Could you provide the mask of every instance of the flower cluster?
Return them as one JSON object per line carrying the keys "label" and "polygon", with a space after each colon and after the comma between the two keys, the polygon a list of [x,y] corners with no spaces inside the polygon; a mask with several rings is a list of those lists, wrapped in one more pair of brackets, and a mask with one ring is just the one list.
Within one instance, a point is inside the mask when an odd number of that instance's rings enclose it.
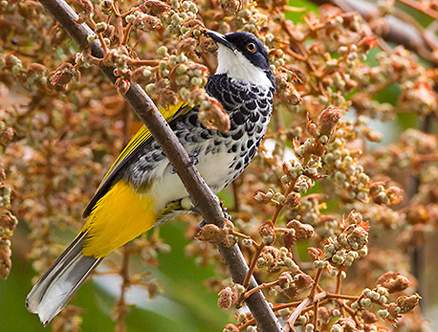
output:
{"label": "flower cluster", "polygon": [[[333,6],[323,5],[318,14],[289,6],[285,0],[188,0],[103,1],[80,0],[70,2],[79,14],[78,21],[86,23],[96,32],[88,38],[88,43],[99,43],[104,51],[103,58],[95,58],[88,49],[79,49],[57,25],[45,15],[39,1],[0,1],[0,98],[8,101],[0,106],[0,275],[5,278],[10,270],[11,238],[17,222],[15,215],[28,224],[32,246],[28,255],[38,273],[45,270],[62,249],[64,242],[59,233],[79,229],[81,209],[97,187],[100,176],[139,125],[132,117],[122,97],[137,82],[161,108],[183,101],[199,107],[199,118],[205,126],[227,132],[230,125],[228,116],[218,101],[206,94],[204,87],[210,74],[214,72],[216,44],[204,33],[207,28],[224,33],[243,30],[255,33],[267,46],[277,87],[272,125],[260,149],[258,158],[233,185],[234,207],[223,229],[210,224],[199,228],[196,218],[187,217],[188,224],[186,254],[202,265],[214,262],[218,276],[208,283],[218,294],[218,307],[235,312],[236,322],[225,326],[224,331],[256,331],[255,320],[251,313],[239,309],[245,300],[257,291],[262,291],[288,332],[300,327],[304,331],[395,331],[394,325],[423,329],[423,319],[415,309],[420,299],[409,274],[408,257],[398,248],[422,244],[424,232],[438,225],[437,183],[438,179],[438,146],[436,137],[425,131],[437,112],[436,69],[421,65],[416,55],[399,46],[391,49],[372,33],[369,24],[357,13],[346,13]],[[144,287],[152,297],[160,290],[157,281],[137,264],[158,265],[157,255],[171,250],[156,231],[150,236],[137,239],[106,262],[104,273],[121,276],[123,284],[114,312],[118,332],[123,330],[127,308],[124,292],[132,285]],[[239,245],[250,268],[242,284],[231,282],[215,248],[217,244],[228,246]],[[81,311],[69,306],[54,324],[55,331],[80,330]],[[94,63],[113,67],[117,90],[104,79]],[[407,113],[425,121],[421,129],[410,123],[397,126]],[[389,134],[370,124],[369,118],[378,119],[394,131],[389,145]],[[392,244],[378,242],[393,235],[401,235]],[[256,276],[260,285],[251,289],[251,276]]]}
{"label": "flower cluster", "polygon": [[[0,160],[0,278],[6,278],[10,271],[12,263],[11,260],[11,240],[18,221],[11,210],[11,196],[12,188],[6,183],[6,170]],[[11,123],[7,123],[13,119],[14,112],[11,109],[10,112],[0,114],[0,151],[3,152],[8,143],[14,138],[14,130]]]}

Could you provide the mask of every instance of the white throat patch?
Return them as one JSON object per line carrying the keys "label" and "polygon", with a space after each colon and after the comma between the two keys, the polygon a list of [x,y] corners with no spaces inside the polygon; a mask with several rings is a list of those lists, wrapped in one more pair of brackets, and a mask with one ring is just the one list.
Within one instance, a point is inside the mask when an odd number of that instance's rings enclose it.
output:
{"label": "white throat patch", "polygon": [[267,89],[272,87],[272,83],[267,76],[265,72],[261,69],[252,64],[249,60],[245,58],[241,52],[237,51],[234,52],[225,46],[218,43],[218,64],[216,74],[226,74],[230,77],[236,79],[249,82],[257,85],[262,86]]}

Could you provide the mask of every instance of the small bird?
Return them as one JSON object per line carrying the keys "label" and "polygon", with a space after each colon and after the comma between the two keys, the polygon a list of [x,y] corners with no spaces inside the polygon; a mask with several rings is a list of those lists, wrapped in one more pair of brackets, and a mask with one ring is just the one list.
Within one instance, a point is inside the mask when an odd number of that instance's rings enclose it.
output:
{"label": "small bird", "polygon": [[[169,161],[146,127],[142,127],[126,146],[104,176],[100,185],[83,213],[85,223],[79,234],[35,285],[27,296],[26,305],[29,311],[37,314],[44,325],[48,324],[63,308],[86,278],[109,253],[139,236],[157,224],[187,210],[182,202],[188,199],[188,193]],[[217,57],[218,63],[216,73],[208,78],[206,89],[207,93],[218,100],[230,117],[230,130],[226,133],[204,127],[198,119],[198,108],[181,104],[161,110],[163,115],[191,158],[200,173],[214,192],[218,192],[238,177],[254,157],[270,121],[275,83],[264,44],[252,34],[247,32],[235,32],[224,35],[210,30],[206,32],[218,45]]]}

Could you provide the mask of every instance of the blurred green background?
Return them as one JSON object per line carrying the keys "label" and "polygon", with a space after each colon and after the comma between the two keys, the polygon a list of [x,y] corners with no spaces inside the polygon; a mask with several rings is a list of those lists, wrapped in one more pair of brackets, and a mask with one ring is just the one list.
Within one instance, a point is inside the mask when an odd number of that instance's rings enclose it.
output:
{"label": "blurred green background", "polygon": [[[195,263],[194,259],[186,256],[184,249],[186,244],[184,224],[176,221],[167,223],[161,227],[160,235],[166,243],[172,243],[172,251],[167,254],[161,254],[158,258],[160,262],[159,266],[150,271],[159,278],[159,283],[164,293],[153,300],[148,300],[144,293],[147,308],[132,307],[127,317],[127,330],[131,332],[143,331],[221,331],[228,317],[226,312],[216,306],[217,295],[207,289],[204,284],[207,279],[214,276],[213,267],[201,267]],[[9,280],[0,282],[0,331],[46,331],[39,322],[37,316],[28,313],[24,306],[24,300],[31,287],[31,280],[34,275],[30,262],[23,257],[15,255],[13,267]],[[82,331],[111,331],[115,329],[111,317],[114,299],[95,282],[87,282],[78,292],[74,298],[73,303],[83,308]],[[24,231],[20,228],[17,232]]]}

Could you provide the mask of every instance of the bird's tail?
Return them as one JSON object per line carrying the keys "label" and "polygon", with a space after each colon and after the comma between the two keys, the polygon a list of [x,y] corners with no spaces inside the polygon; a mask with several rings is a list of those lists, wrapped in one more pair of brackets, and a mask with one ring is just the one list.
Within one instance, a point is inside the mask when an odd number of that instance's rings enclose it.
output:
{"label": "bird's tail", "polygon": [[103,258],[97,258],[83,255],[82,251],[84,239],[86,233],[83,232],[76,238],[34,286],[26,298],[26,307],[30,312],[38,314],[40,321],[45,325],[49,323],[64,307],[72,296],[77,288],[84,282],[86,278],[100,262]]}

